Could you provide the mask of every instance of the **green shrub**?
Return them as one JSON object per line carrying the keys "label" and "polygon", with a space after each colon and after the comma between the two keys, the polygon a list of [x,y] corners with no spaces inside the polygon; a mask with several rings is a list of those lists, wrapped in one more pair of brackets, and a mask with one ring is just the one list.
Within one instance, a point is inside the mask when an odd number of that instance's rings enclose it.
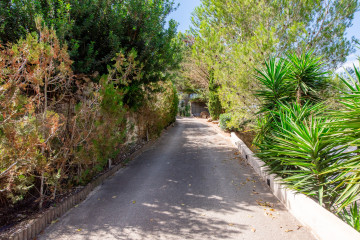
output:
{"label": "green shrub", "polygon": [[231,120],[232,117],[230,113],[223,113],[225,114],[221,114],[219,118],[219,121],[220,127],[222,130],[226,130],[229,129],[228,124]]}
{"label": "green shrub", "polygon": [[127,131],[126,124],[127,115],[133,114],[138,115],[145,112],[143,126],[154,135],[159,134],[163,128],[175,121],[178,103],[177,93],[171,81],[159,82],[154,88],[150,83],[144,90],[147,94],[146,104],[143,104],[143,112],[131,111],[124,103],[124,89],[118,83],[122,81],[129,82],[124,72],[128,73],[133,80],[141,75],[140,70],[131,57],[127,58],[123,55],[119,54],[113,69],[109,67],[110,73],[102,77],[98,84],[91,81],[88,76],[74,76],[71,67],[71,62],[66,46],[61,46],[54,31],[38,24],[39,32],[26,35],[26,39],[21,39],[15,44],[0,48],[0,70],[0,109],[1,113],[0,120],[0,201],[6,206],[17,203],[29,197],[39,197],[39,209],[43,202],[51,198],[54,199],[60,193],[72,186],[87,183],[97,174],[105,169],[109,159],[116,157],[125,139]]}
{"label": "green shrub", "polygon": [[338,213],[338,215],[341,219],[347,223],[355,229],[360,232],[360,208],[359,210],[356,202],[354,202],[350,207],[348,211],[345,207],[343,210],[343,211]]}
{"label": "green shrub", "polygon": [[186,105],[185,108],[185,117],[190,117],[191,115],[190,109],[190,105]]}
{"label": "green shrub", "polygon": [[[339,129],[331,127],[329,119],[323,116],[322,107],[321,105],[312,106],[308,104],[302,106],[287,104],[279,105],[279,110],[272,112],[273,118],[269,127],[271,129],[264,138],[262,143],[258,144],[259,150],[258,156],[269,166],[270,172],[282,177],[285,184],[290,188],[317,199],[321,205],[332,211],[339,203],[339,198],[345,193],[350,198],[354,198],[359,191],[359,187],[351,190],[343,183],[351,183],[353,176],[352,172],[355,163],[351,158],[353,153],[344,151],[349,147],[345,146],[341,138],[334,138],[333,136],[340,133]],[[360,163],[356,163],[359,167]]]}
{"label": "green shrub", "polygon": [[[95,73],[99,76],[108,73],[108,66],[114,65],[116,54],[122,52],[127,58],[135,51],[137,55],[135,59],[142,68],[142,78],[132,79],[132,75],[125,76],[129,81],[121,86],[125,88],[123,100],[128,106],[136,108],[142,104],[146,93],[144,86],[150,83],[167,80],[168,76],[167,72],[177,68],[181,60],[180,40],[177,40],[176,21],[167,18],[175,9],[175,3],[171,0],[152,1],[136,0],[83,0],[79,1],[59,0],[2,0],[0,4],[0,14],[1,18],[0,31],[0,43],[4,45],[25,37],[30,32],[36,31],[36,24],[34,20],[38,16],[42,17],[43,21],[48,27],[53,27],[61,43],[68,45],[70,57],[73,62],[72,67],[75,73],[87,74],[91,75]],[[99,77],[91,79],[97,82]]]}
{"label": "green shrub", "polygon": [[217,120],[222,112],[222,108],[218,92],[219,86],[215,81],[213,71],[210,71],[209,76],[209,102],[208,107],[210,115],[213,120]]}
{"label": "green shrub", "polygon": [[[305,194],[319,201],[321,205],[332,211],[339,211],[348,205],[357,200],[360,193],[359,175],[357,171],[360,167],[358,151],[347,152],[349,145],[357,145],[359,133],[358,107],[360,87],[355,82],[348,84],[349,90],[343,100],[345,108],[339,112],[335,112],[331,115],[325,115],[325,107],[319,94],[327,85],[327,72],[323,70],[324,65],[318,57],[312,56],[312,52],[298,56],[294,54],[287,55],[287,59],[279,59],[271,58],[264,69],[258,71],[258,79],[264,88],[256,94],[263,100],[259,118],[259,132],[256,139],[256,144],[258,148],[258,155],[266,164],[269,168],[269,172],[281,177],[288,187]],[[356,74],[360,79],[360,74]]]}

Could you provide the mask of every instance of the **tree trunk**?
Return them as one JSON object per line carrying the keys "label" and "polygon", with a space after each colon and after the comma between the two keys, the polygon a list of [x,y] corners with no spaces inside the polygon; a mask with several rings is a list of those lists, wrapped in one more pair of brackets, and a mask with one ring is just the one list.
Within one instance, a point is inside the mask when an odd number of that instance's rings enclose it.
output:
{"label": "tree trunk", "polygon": [[301,105],[301,90],[299,87],[296,94],[296,98],[297,104]]}
{"label": "tree trunk", "polygon": [[40,192],[40,196],[39,209],[42,209],[43,205],[43,200],[44,184],[44,171],[42,171],[41,178]]}

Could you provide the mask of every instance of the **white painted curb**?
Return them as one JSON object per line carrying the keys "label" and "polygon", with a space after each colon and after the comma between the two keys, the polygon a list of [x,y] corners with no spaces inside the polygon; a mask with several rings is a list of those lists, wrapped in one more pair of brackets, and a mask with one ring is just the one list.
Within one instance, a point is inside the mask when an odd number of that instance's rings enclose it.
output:
{"label": "white painted curb", "polygon": [[258,175],[262,177],[264,181],[268,184],[274,195],[286,206],[290,213],[294,216],[303,224],[310,228],[315,236],[322,240],[360,240],[360,233],[344,222],[336,216],[321,206],[316,202],[303,194],[297,193],[284,187],[279,180],[276,180],[274,175],[269,175],[266,171],[266,167],[263,167],[265,163],[257,157],[254,154],[246,145],[242,140],[237,137],[235,133],[231,132],[231,140],[233,143],[239,150],[243,158],[251,165]]}

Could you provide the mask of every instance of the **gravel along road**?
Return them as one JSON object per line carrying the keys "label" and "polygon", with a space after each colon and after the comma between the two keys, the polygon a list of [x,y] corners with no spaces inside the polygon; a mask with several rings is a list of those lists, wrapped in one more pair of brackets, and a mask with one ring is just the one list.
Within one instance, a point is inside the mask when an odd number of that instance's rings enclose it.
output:
{"label": "gravel along road", "polygon": [[219,133],[202,119],[188,118],[178,118],[174,127],[165,132],[159,140],[150,148],[131,162],[127,167],[119,171],[91,193],[85,201],[72,209],[46,229],[38,238],[42,240],[54,239],[59,240],[98,239],[161,239],[165,240],[180,239],[196,239],[200,240],[213,239],[244,239],[253,240],[258,239],[265,240],[315,239],[309,230],[300,224],[272,194],[268,188],[255,173],[239,156],[227,137]]}

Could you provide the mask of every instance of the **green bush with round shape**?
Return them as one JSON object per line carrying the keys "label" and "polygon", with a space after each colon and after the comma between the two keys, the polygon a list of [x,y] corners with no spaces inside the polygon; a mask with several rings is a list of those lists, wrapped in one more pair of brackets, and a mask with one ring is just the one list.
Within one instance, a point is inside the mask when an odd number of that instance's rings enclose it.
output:
{"label": "green bush with round shape", "polygon": [[221,114],[219,117],[220,128],[223,130],[227,130],[229,129],[227,124],[231,121],[231,114],[229,113],[223,113],[225,114]]}

